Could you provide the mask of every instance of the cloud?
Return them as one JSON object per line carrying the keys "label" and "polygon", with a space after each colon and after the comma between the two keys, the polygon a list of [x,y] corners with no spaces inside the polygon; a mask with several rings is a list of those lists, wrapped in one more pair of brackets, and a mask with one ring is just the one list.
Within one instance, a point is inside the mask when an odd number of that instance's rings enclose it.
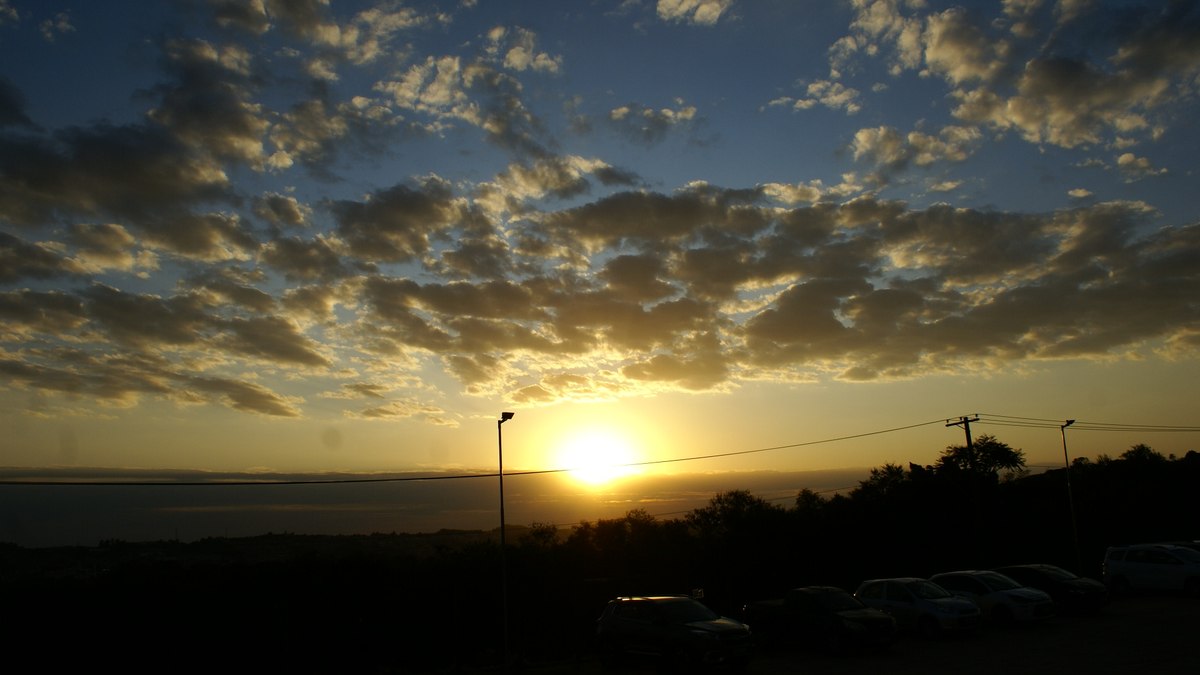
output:
{"label": "cloud", "polygon": [[160,129],[149,125],[113,126],[101,123],[90,128],[71,128],[55,133],[52,138],[0,136],[0,216],[14,224],[31,226],[53,221],[57,218],[117,216],[139,224],[148,224],[156,214],[178,213],[191,204],[225,197],[229,181],[220,164],[210,156],[194,152]]}
{"label": "cloud", "polygon": [[646,145],[651,145],[661,142],[673,129],[692,124],[696,117],[696,108],[685,104],[682,100],[676,99],[677,109],[663,108],[657,110],[637,104],[628,104],[611,110],[608,116],[609,124],[630,140]]}
{"label": "cloud", "polygon": [[533,31],[519,27],[512,29],[499,26],[488,32],[488,51],[501,62],[504,67],[519,72],[530,70],[549,73],[559,73],[562,67],[563,57],[536,50],[537,36]]}
{"label": "cloud", "polygon": [[255,198],[253,210],[256,215],[273,225],[294,227],[306,224],[311,217],[312,211],[310,206],[300,203],[295,197],[274,193],[269,193]]}
{"label": "cloud", "polygon": [[158,88],[161,99],[158,105],[147,113],[148,118],[167,129],[184,144],[198,153],[210,153],[218,159],[238,161],[261,171],[267,162],[263,142],[269,125],[261,106],[252,101],[251,82],[251,55],[245,48],[238,46],[215,46],[203,40],[172,39],[164,47],[167,69],[176,81]]}
{"label": "cloud", "polygon": [[74,261],[82,271],[93,273],[111,270],[130,272],[139,270],[145,273],[158,269],[158,258],[151,252],[139,248],[136,238],[124,227],[115,223],[99,224],[89,224],[82,223],[71,226],[69,240],[76,248]]}
{"label": "cloud", "polygon": [[1154,168],[1148,158],[1144,157],[1139,157],[1131,153],[1123,153],[1117,158],[1116,163],[1117,167],[1125,177],[1127,182],[1139,180],[1143,178],[1166,174],[1168,170],[1164,168]]}
{"label": "cloud", "polygon": [[936,136],[917,131],[903,135],[893,127],[862,128],[856,133],[851,147],[854,159],[868,161],[881,171],[890,172],[902,170],[911,164],[920,167],[927,167],[938,162],[962,162],[972,154],[983,136],[974,127],[950,126],[944,127]]}
{"label": "cloud", "polygon": [[840,109],[851,115],[861,111],[861,105],[858,101],[859,91],[851,87],[847,87],[841,83],[825,80],[818,80],[808,84],[806,90],[808,98],[797,99],[792,105],[795,110],[807,110],[818,104],[834,110]]}
{"label": "cloud", "polygon": [[59,36],[74,32],[76,30],[71,21],[70,11],[57,12],[54,18],[45,20],[40,24],[39,28],[42,35],[45,40],[52,43],[56,41]]}
{"label": "cloud", "polygon": [[416,259],[430,250],[430,238],[460,222],[465,216],[464,207],[444,185],[434,181],[415,188],[399,185],[374,193],[364,202],[344,200],[331,203],[329,208],[337,223],[337,233],[347,244],[351,253],[365,261],[400,262]]}
{"label": "cloud", "polygon": [[895,77],[912,70],[945,80],[958,104],[953,113],[965,123],[984,125],[1000,131],[1014,130],[1026,141],[1070,148],[1098,144],[1117,133],[1154,131],[1161,128],[1147,117],[1180,101],[1200,70],[1200,43],[1194,38],[1200,25],[1200,13],[1188,3],[1171,3],[1161,11],[1153,7],[1134,7],[1122,12],[1088,11],[1087,2],[1058,3],[1050,19],[1036,11],[1040,2],[1013,2],[1003,4],[1003,20],[990,20],[985,14],[957,8],[930,12],[925,4],[859,0],[855,2],[850,34],[836,41],[830,51],[831,78],[856,70],[860,59],[886,58]]}
{"label": "cloud", "polygon": [[26,105],[23,93],[17,86],[5,77],[0,76],[0,128],[11,126],[32,128],[36,127],[25,111]]}
{"label": "cloud", "polygon": [[15,23],[20,21],[20,15],[16,8],[12,7],[9,0],[0,0],[0,26],[10,22]]}
{"label": "cloud", "polygon": [[300,411],[296,406],[301,400],[282,396],[259,384],[230,379],[194,376],[178,378],[193,391],[218,397],[236,410],[269,416],[288,417],[300,417]]}
{"label": "cloud", "polygon": [[295,366],[329,367],[332,361],[320,352],[316,343],[302,333],[296,325],[283,317],[273,316],[256,316],[247,318],[235,318],[218,323],[225,333],[216,338],[217,344],[235,353],[282,365]]}
{"label": "cloud", "polygon": [[681,22],[708,26],[716,24],[722,15],[727,12],[734,4],[733,0],[657,0],[657,14],[660,19],[672,22]]}
{"label": "cloud", "polygon": [[56,251],[43,245],[29,242],[8,233],[0,232],[0,283],[12,283],[27,279],[47,279],[77,273],[81,271]]}
{"label": "cloud", "polygon": [[391,420],[417,417],[427,422],[439,426],[456,427],[460,424],[439,407],[411,399],[405,399],[351,413],[351,417],[367,420]]}
{"label": "cloud", "polygon": [[345,247],[340,241],[323,235],[319,235],[307,240],[296,237],[283,237],[275,239],[265,244],[260,252],[261,260],[272,268],[281,272],[290,280],[315,281],[326,281],[342,277],[350,273],[343,256]]}

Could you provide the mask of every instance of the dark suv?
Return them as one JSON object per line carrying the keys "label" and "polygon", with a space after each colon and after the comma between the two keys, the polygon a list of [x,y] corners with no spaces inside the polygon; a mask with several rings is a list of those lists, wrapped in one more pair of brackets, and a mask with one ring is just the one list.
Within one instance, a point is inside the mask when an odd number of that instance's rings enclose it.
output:
{"label": "dark suv", "polygon": [[1105,583],[1117,594],[1133,590],[1161,591],[1165,590],[1184,591],[1190,595],[1200,596],[1200,552],[1192,548],[1168,544],[1135,544],[1124,546],[1115,546],[1107,548],[1102,568]]}
{"label": "dark suv", "polygon": [[751,638],[749,627],[736,620],[721,616],[700,602],[687,596],[648,596],[644,597],[619,597],[609,602],[597,621],[596,630],[597,646],[602,664],[611,665],[624,657],[647,657],[657,659],[667,665],[685,670],[703,666],[727,666],[737,668],[745,665],[749,657]]}

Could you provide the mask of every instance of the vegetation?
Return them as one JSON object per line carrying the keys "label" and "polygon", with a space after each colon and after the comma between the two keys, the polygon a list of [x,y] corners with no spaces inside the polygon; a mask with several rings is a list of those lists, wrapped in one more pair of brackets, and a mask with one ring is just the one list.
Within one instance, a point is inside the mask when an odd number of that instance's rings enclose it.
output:
{"label": "vegetation", "polygon": [[378,535],[347,537],[272,535],[248,539],[134,544],[110,540],[97,549],[26,550],[12,545],[0,547],[0,587],[12,615],[24,618],[14,638],[36,644],[40,626],[56,626],[68,615],[73,625],[88,626],[80,652],[133,638],[202,657],[244,649],[279,669],[288,664],[318,670],[324,658],[340,672],[443,671],[494,665],[503,655],[502,580],[507,579],[511,652],[523,662],[569,659],[588,652],[594,620],[606,600],[617,595],[704,592],[706,604],[734,616],[746,602],[779,595],[789,587],[827,583],[852,590],[863,578],[900,575],[924,576],[951,569],[1046,561],[1096,576],[1104,547],[1113,543],[1198,538],[1191,493],[1200,476],[1200,454],[1169,458],[1140,443],[1114,458],[1075,461],[1070,472],[1079,537],[1076,549],[1063,469],[1028,476],[1023,453],[988,435],[965,447],[949,447],[933,466],[884,464],[848,493],[827,495],[801,489],[790,503],[775,503],[737,489],[716,494],[706,505],[675,519],[657,519],[642,509],[621,517],[581,523],[566,533],[544,524],[512,529],[503,558],[493,533],[447,532],[430,535]]}

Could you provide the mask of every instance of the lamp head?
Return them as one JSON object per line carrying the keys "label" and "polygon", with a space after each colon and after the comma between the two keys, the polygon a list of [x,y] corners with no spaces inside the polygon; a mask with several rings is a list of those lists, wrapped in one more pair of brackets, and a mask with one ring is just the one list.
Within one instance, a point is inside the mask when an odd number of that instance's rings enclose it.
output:
{"label": "lamp head", "polygon": [[509,420],[513,418],[515,414],[514,412],[502,412],[500,422],[504,422]]}

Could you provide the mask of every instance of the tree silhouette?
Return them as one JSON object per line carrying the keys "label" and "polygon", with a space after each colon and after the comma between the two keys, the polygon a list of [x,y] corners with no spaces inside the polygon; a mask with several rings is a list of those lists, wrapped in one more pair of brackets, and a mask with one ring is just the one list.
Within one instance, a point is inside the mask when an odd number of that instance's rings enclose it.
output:
{"label": "tree silhouette", "polygon": [[937,472],[944,475],[967,474],[990,477],[994,480],[998,479],[1001,470],[1018,474],[1025,469],[1025,458],[1022,450],[1016,449],[990,435],[982,435],[969,446],[949,446],[942,454],[935,466]]}
{"label": "tree silhouette", "polygon": [[1120,455],[1119,459],[1129,461],[1133,463],[1152,464],[1156,464],[1165,463],[1168,459],[1145,443],[1139,443],[1132,446]]}
{"label": "tree silhouette", "polygon": [[784,509],[750,493],[746,490],[732,490],[717,494],[712,498],[707,506],[695,509],[685,516],[688,525],[703,535],[722,536],[748,529],[756,530],[779,522],[785,513]]}

